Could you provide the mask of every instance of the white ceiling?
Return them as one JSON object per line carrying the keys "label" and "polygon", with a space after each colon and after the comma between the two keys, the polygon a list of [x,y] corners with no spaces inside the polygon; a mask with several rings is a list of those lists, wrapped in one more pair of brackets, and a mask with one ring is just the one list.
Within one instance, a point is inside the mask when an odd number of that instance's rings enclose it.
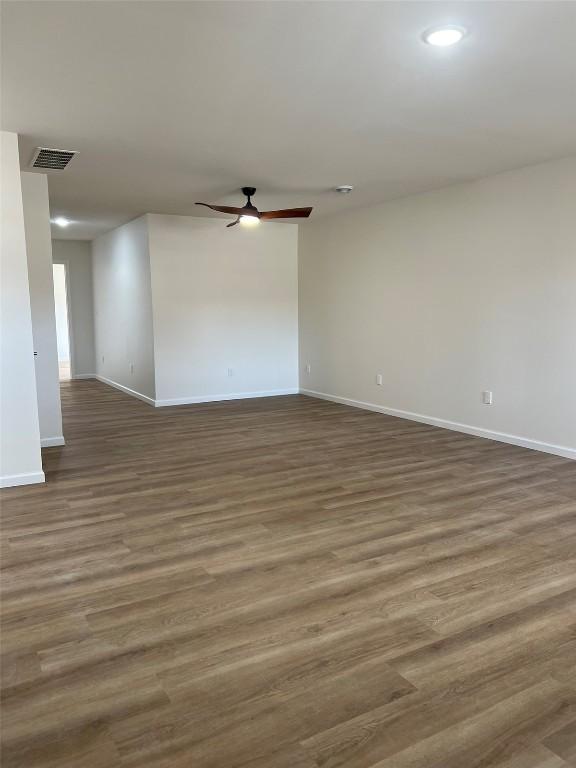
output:
{"label": "white ceiling", "polygon": [[[205,216],[208,210],[193,206],[196,200],[234,204],[242,200],[237,188],[250,184],[260,189],[255,201],[260,208],[314,205],[313,217],[381,201],[576,152],[576,2],[168,2],[58,2],[3,2],[3,128],[20,133],[22,166],[26,166],[36,145],[80,150],[66,171],[49,173],[52,215],[65,215],[77,222],[56,236],[86,239],[147,211]],[[452,49],[434,49],[421,41],[425,28],[446,23],[465,25],[471,34]],[[357,190],[346,198],[330,191],[337,184],[354,184]]]}

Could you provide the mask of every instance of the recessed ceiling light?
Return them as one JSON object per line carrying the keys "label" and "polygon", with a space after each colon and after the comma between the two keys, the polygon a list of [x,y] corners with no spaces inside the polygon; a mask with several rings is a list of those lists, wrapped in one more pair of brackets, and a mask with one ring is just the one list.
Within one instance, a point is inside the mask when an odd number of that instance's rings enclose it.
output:
{"label": "recessed ceiling light", "polygon": [[247,215],[241,215],[240,218],[240,224],[246,226],[255,226],[259,224],[261,220],[257,216]]}
{"label": "recessed ceiling light", "polygon": [[55,225],[62,227],[67,227],[70,223],[70,222],[67,218],[63,217],[56,217],[56,218],[52,220]]}
{"label": "recessed ceiling light", "polygon": [[464,28],[456,26],[449,26],[445,27],[439,27],[428,30],[424,33],[423,38],[426,43],[435,46],[444,47],[453,45],[461,41],[466,34],[466,30]]}
{"label": "recessed ceiling light", "polygon": [[340,185],[335,188],[335,191],[341,194],[348,194],[352,192],[354,188],[352,185]]}

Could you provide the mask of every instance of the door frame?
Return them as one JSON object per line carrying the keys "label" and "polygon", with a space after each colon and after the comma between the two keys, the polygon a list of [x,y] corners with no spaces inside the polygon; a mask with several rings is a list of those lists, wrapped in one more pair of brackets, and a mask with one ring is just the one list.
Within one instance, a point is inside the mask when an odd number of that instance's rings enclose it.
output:
{"label": "door frame", "polygon": [[65,292],[66,300],[66,309],[68,336],[68,341],[70,361],[70,378],[71,380],[75,378],[75,351],[73,327],[72,321],[71,310],[70,277],[70,268],[69,259],[62,259],[57,261],[53,261],[53,266],[58,265],[64,267]]}

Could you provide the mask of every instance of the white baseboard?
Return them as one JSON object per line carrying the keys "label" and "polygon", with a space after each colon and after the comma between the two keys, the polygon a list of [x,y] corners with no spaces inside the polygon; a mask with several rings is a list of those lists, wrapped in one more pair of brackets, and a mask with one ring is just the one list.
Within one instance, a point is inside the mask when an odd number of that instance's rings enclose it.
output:
{"label": "white baseboard", "polygon": [[99,381],[117,389],[142,401],[150,405],[155,405],[155,400],[149,397],[105,377],[96,374],[95,378]]}
{"label": "white baseboard", "polygon": [[94,379],[96,379],[98,375],[94,374],[75,374],[71,376],[72,381],[73,380]]}
{"label": "white baseboard", "polygon": [[53,437],[45,438],[41,438],[41,447],[43,448],[61,446],[65,445],[65,438],[61,435]]}
{"label": "white baseboard", "polygon": [[[95,379],[143,401],[148,404],[157,407],[164,407],[182,405],[197,404],[230,400],[290,395],[299,394],[299,387],[285,389],[238,393],[228,393],[215,395],[197,396],[193,396],[169,399],[158,399],[156,400],[107,378],[99,375],[93,375]],[[82,378],[88,378],[86,375]]]}
{"label": "white baseboard", "polygon": [[45,482],[45,477],[44,472],[37,472],[35,473],[26,473],[0,477],[0,488],[4,488],[28,485],[32,484],[43,483]]}
{"label": "white baseboard", "polygon": [[297,394],[300,392],[299,388],[288,388],[290,389],[271,390],[255,392],[229,393],[216,395],[196,396],[169,399],[155,400],[156,407],[196,404],[225,401],[230,400],[245,399],[291,395]]}
{"label": "white baseboard", "polygon": [[301,394],[350,406],[377,412],[396,417],[423,423],[434,426],[522,447],[556,455],[576,461],[576,449],[542,442],[514,435],[494,431],[411,412],[400,410],[352,399],[306,389],[300,389]]}

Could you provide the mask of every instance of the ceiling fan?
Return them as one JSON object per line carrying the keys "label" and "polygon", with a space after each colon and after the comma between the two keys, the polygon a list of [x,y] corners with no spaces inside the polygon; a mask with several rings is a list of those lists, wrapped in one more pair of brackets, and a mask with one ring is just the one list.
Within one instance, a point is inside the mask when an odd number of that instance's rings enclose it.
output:
{"label": "ceiling fan", "polygon": [[290,218],[308,218],[312,210],[312,207],[295,208],[271,211],[265,211],[261,212],[251,203],[251,198],[256,192],[256,188],[250,187],[243,187],[242,192],[247,198],[246,204],[241,208],[235,207],[214,205],[203,203],[195,203],[209,208],[215,211],[236,215],[237,219],[226,226],[231,227],[239,223],[249,226],[256,225],[262,220],[268,220]]}

